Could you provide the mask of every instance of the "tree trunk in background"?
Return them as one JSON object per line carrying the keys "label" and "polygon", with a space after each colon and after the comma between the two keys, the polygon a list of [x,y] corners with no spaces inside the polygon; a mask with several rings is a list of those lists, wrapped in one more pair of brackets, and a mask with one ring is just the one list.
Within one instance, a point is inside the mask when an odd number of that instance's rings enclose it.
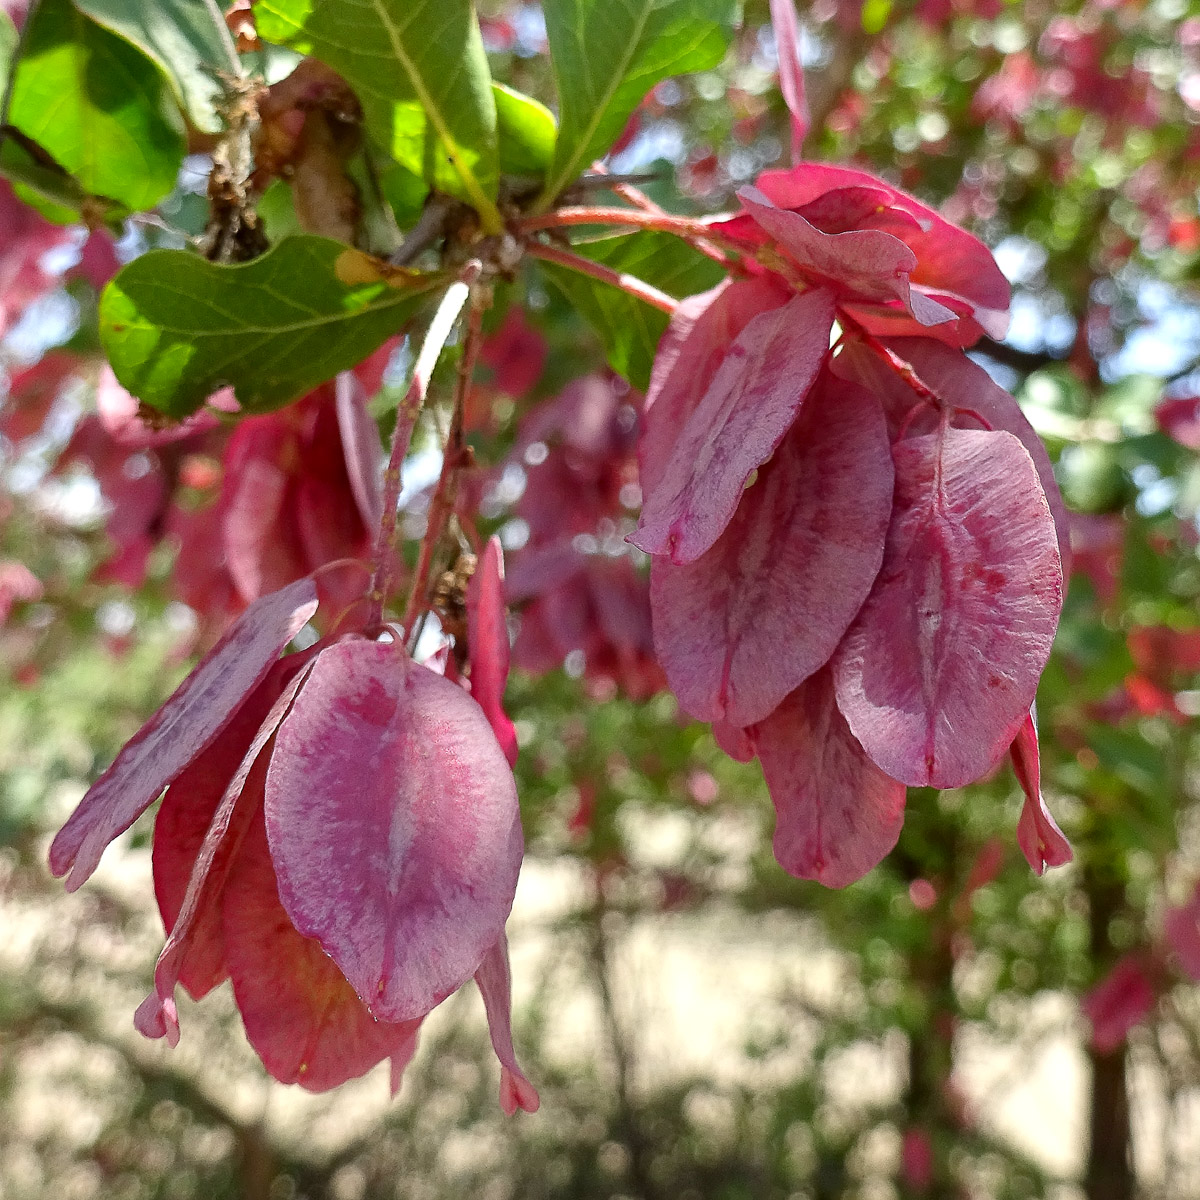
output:
{"label": "tree trunk in background", "polygon": [[[1112,1053],[1102,1054],[1089,1044],[1088,1051],[1091,1070],[1090,1131],[1084,1190],[1088,1200],[1134,1200],[1136,1186],[1131,1159],[1131,1132],[1126,1072],[1127,1066],[1127,1047],[1125,1043]],[[1092,864],[1086,864],[1083,881],[1090,901],[1090,943],[1092,962],[1110,965],[1116,955],[1109,939],[1109,924],[1125,905],[1124,886],[1119,881],[1099,875]]]}

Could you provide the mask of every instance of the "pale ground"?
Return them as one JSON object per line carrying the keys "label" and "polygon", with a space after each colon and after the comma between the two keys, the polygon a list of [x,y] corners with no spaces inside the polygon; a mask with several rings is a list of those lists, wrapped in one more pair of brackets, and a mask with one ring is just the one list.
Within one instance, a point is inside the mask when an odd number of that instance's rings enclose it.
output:
{"label": "pale ground", "polygon": [[[613,947],[618,1013],[635,1044],[633,1086],[695,1073],[723,1080],[750,1082],[764,1070],[787,1073],[787,1059],[756,1065],[742,1052],[750,1018],[765,1028],[778,1027],[796,1012],[795,997],[820,1010],[837,1004],[845,993],[841,964],[834,953],[797,953],[794,922],[707,913],[703,916],[662,914],[643,917]],[[1035,1002],[1027,1024],[1039,1051],[995,1044],[969,1025],[959,1033],[960,1083],[975,1117],[1061,1176],[1079,1170],[1085,1136],[1083,1027],[1069,998],[1048,993]],[[176,1050],[140,1040],[128,1018],[135,1001],[99,969],[76,983],[47,971],[42,988],[53,1000],[70,1001],[72,986],[112,997],[107,1034],[145,1061],[174,1063],[195,1076],[204,1090],[246,1121],[260,1118],[282,1136],[333,1152],[388,1106],[385,1068],[324,1098],[272,1084],[254,1069],[229,1074],[210,1040],[222,1034],[181,994],[182,1043]],[[74,944],[87,958],[146,979],[162,936],[148,906],[151,895],[148,852],[111,849],[92,883],[71,897],[55,892],[53,902],[23,900],[6,886],[11,864],[0,863],[0,970],[20,971],[64,937],[68,918],[106,894],[146,916],[119,940],[98,932]],[[17,1152],[0,1171],[0,1198],[7,1179],[16,1194],[32,1195],[39,1165],[19,1152],[53,1128],[85,1146],[100,1133],[98,1110],[116,1068],[103,1051],[81,1060],[78,1040],[66,1035],[44,1041],[18,1064]],[[524,868],[510,929],[517,1006],[546,970],[568,970],[545,927],[586,900],[585,882],[569,860],[547,865],[530,859]],[[1152,1070],[1135,1068],[1136,1156],[1145,1180],[1153,1186],[1170,1151],[1197,1165],[1192,1196],[1200,1197],[1200,1096],[1195,1096],[1185,1146],[1167,1147],[1162,1089]],[[863,1042],[842,1053],[830,1082],[847,1107],[899,1096],[906,1048],[900,1037],[879,1045]],[[596,993],[567,983],[568,1002],[555,1006],[545,1051],[552,1060],[570,1063],[606,1045]],[[647,827],[642,843],[648,857],[669,860],[681,832],[667,818]],[[473,995],[432,1018],[482,1021],[482,1006]],[[55,1200],[98,1196],[97,1182],[84,1173]],[[745,832],[728,826],[712,833],[727,847]],[[893,1162],[899,1148],[885,1139],[873,1151]],[[205,1000],[209,1015],[230,1001],[220,993]],[[64,1091],[64,1079],[83,1078],[84,1086]],[[1080,1193],[1064,1186],[1062,1200]],[[214,1157],[227,1151],[214,1143]]]}

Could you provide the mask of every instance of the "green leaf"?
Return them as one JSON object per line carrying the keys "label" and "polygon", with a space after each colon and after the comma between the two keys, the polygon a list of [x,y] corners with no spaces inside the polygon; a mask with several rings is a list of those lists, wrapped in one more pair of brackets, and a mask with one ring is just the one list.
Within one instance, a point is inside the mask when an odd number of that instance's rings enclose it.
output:
{"label": "green leaf", "polygon": [[[617,288],[555,264],[539,263],[543,270],[600,336],[611,366],[637,388],[646,389],[658,343],[669,321],[666,314]],[[677,238],[664,233],[642,231],[572,247],[574,252],[636,277],[677,298],[714,287],[725,274],[720,266]]]}
{"label": "green leaf", "polygon": [[362,104],[369,131],[398,162],[440,189],[472,203],[489,232],[499,232],[502,222],[494,203],[498,179],[497,116],[486,58],[472,0],[261,0],[254,6],[259,35],[316,57],[337,71],[352,85]]}
{"label": "green leaf", "polygon": [[138,257],[119,272],[104,291],[100,307],[101,341],[119,381],[143,402],[177,419],[193,413],[218,387],[232,385],[244,412],[261,412],[277,408],[363,359],[405,324],[438,276],[414,277],[396,270],[385,276],[377,260],[333,240],[308,235],[286,238],[260,257],[240,265],[218,265],[183,250],[157,250]]}
{"label": "green leaf", "polygon": [[4,10],[0,9],[0,95],[7,91],[12,61],[16,52],[19,36],[11,17]]}
{"label": "green leaf", "polygon": [[492,84],[498,119],[500,169],[502,173],[543,176],[548,169],[553,158],[557,134],[557,124],[551,111],[534,98],[501,84]]}
{"label": "green leaf", "polygon": [[673,75],[716,67],[726,53],[737,0],[545,0],[543,7],[559,97],[560,130],[551,171],[537,209],[547,209],[555,197],[614,142],[637,107],[652,86]]}
{"label": "green leaf", "polygon": [[77,11],[68,0],[42,0],[31,12],[12,90],[8,121],[45,151],[89,193],[113,199],[133,210],[150,209],[173,188],[185,149],[183,122],[157,67],[133,46]]}
{"label": "green leaf", "polygon": [[242,70],[233,40],[214,0],[157,0],[132,3],[128,0],[74,0],[75,7],[132,44],[156,63],[168,79],[180,105],[200,131],[219,133],[224,127],[214,103],[221,89],[215,72],[220,71],[236,77]]}
{"label": "green leaf", "polygon": [[79,220],[84,213],[91,223],[104,223],[115,229],[128,213],[127,209],[111,199],[89,195],[72,176],[41,147],[11,126],[4,126],[0,134],[0,175],[12,181],[22,200],[62,223]]}

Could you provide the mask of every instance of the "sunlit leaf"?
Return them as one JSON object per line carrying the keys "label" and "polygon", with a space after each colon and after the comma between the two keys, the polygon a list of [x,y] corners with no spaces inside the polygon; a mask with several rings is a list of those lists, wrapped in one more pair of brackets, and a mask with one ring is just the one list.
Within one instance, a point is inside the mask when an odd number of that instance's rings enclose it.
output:
{"label": "sunlit leaf", "polygon": [[16,68],[8,121],[40,146],[88,192],[111,198],[135,210],[150,209],[173,188],[185,149],[183,123],[159,68],[135,47],[78,11],[68,0],[43,0],[32,12]]}
{"label": "sunlit leaf", "polygon": [[714,68],[724,56],[736,7],[734,0],[546,0],[544,7],[547,32],[559,97],[560,131],[553,162],[540,203],[543,209],[616,140],[631,114],[654,85],[669,76]]}
{"label": "sunlit leaf", "polygon": [[74,0],[75,7],[137,47],[157,64],[169,80],[179,102],[197,128],[214,134],[224,128],[214,103],[222,88],[216,72],[220,71],[236,77],[241,70],[235,46],[215,0],[157,0],[131,4],[128,0]]}
{"label": "sunlit leaf", "polygon": [[[542,269],[601,337],[611,367],[641,390],[648,385],[656,348],[667,326],[669,318],[659,310],[613,286],[555,264],[541,263]],[[669,234],[643,231],[574,246],[576,253],[633,276],[672,296],[681,297],[713,287],[724,274],[717,264]]]}
{"label": "sunlit leaf", "polygon": [[499,163],[501,172],[514,174],[543,175],[548,168],[553,156],[557,134],[557,123],[550,110],[533,98],[505,85],[493,84],[493,92],[497,114],[499,141]]}
{"label": "sunlit leaf", "polygon": [[439,189],[471,202],[494,233],[500,228],[494,201],[498,179],[497,116],[489,71],[472,0],[259,0],[254,9],[259,36],[316,57],[340,73],[352,85],[362,104],[368,128],[397,161]]}
{"label": "sunlit leaf", "polygon": [[403,326],[420,302],[429,280],[417,284],[407,273],[387,272],[373,259],[338,242],[313,236],[288,237],[262,256],[245,264],[217,265],[185,251],[155,250],[132,261],[106,287],[100,307],[101,339],[120,383],[144,402],[178,419],[192,413],[219,387],[231,384],[244,411],[259,412],[279,407],[339,372],[354,366]]}

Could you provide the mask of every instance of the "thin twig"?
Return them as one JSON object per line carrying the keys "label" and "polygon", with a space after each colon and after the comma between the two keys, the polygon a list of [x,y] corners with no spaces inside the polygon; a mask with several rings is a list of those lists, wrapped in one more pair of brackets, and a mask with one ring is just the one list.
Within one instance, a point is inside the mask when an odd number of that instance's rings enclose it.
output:
{"label": "thin twig", "polygon": [[426,528],[420,549],[417,566],[403,621],[403,641],[407,646],[418,618],[424,611],[433,556],[453,508],[458,471],[469,455],[463,440],[463,420],[467,394],[473,376],[482,338],[482,320],[487,301],[485,294],[477,290],[472,295],[467,320],[467,328],[455,391],[452,419],[444,450],[442,467],[430,504]]}
{"label": "thin twig", "polygon": [[370,591],[366,630],[368,634],[377,634],[382,627],[382,613],[388,590],[392,543],[396,528],[398,503],[402,482],[402,469],[416,421],[426,398],[433,369],[470,294],[471,285],[480,273],[480,264],[473,259],[445,293],[431,322],[414,365],[412,380],[398,410],[388,463],[384,475],[383,506],[374,555],[375,568]]}
{"label": "thin twig", "polygon": [[720,244],[737,253],[744,253],[746,248],[714,231],[706,220],[612,206],[570,206],[520,218],[512,223],[511,228],[515,234],[526,234],[538,231],[582,225],[614,225],[670,233],[692,243],[702,240]]}
{"label": "thin twig", "polygon": [[[643,212],[660,217],[671,217],[670,213],[659,205],[637,186],[634,178],[611,175],[610,180],[610,190],[619,197]],[[691,244],[700,252],[728,269],[732,266],[730,259],[718,246],[707,240],[695,240]],[[609,173],[601,162],[596,162],[592,169],[601,180]]]}
{"label": "thin twig", "polygon": [[559,248],[540,243],[529,243],[526,248],[529,255],[567,268],[602,281],[642,300],[668,314],[673,314],[677,305],[677,300],[630,274],[617,271],[610,267]]}

